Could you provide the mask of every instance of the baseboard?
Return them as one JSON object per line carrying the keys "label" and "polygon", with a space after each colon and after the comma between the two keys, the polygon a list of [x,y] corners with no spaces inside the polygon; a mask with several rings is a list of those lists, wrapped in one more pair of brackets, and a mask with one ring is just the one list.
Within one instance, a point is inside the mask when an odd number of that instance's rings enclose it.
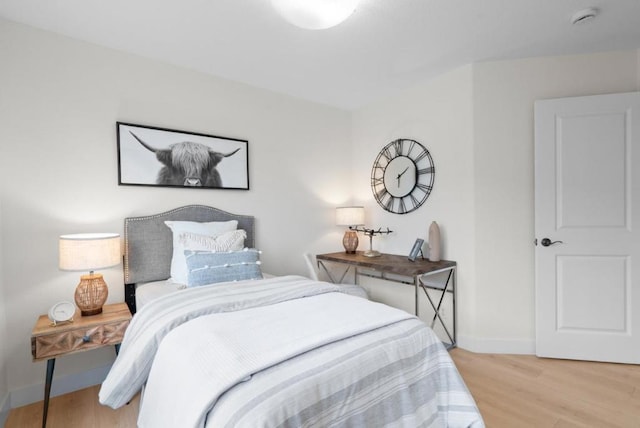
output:
{"label": "baseboard", "polygon": [[0,427],[4,427],[10,411],[11,410],[10,403],[10,395],[8,392],[4,397],[0,398]]}
{"label": "baseboard", "polygon": [[531,355],[535,354],[535,340],[507,339],[492,339],[463,336],[458,336],[457,346],[472,352],[481,353],[512,354],[522,354]]}
{"label": "baseboard", "polygon": [[[88,371],[54,378],[51,389],[51,397],[53,397],[82,389],[102,383],[106,377],[112,365],[109,365],[92,369]],[[15,408],[41,401],[44,399],[44,383],[29,386],[16,390],[10,391],[10,407]]]}

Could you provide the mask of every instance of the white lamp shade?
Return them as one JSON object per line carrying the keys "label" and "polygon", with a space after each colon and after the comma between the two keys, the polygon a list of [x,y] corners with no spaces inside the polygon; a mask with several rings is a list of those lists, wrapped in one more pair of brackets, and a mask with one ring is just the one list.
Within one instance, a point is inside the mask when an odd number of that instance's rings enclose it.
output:
{"label": "white lamp shade", "polygon": [[332,27],[344,21],[354,12],[359,0],[271,0],[272,5],[282,17],[292,24],[304,29],[324,29]]}
{"label": "white lamp shade", "polygon": [[59,241],[59,269],[67,271],[93,271],[99,269],[120,265],[121,258],[120,235],[115,233],[85,233],[83,234],[73,234],[60,236]]}
{"label": "white lamp shade", "polygon": [[353,226],[364,225],[364,207],[358,206],[351,206],[349,207],[340,207],[336,208],[336,225],[343,226]]}

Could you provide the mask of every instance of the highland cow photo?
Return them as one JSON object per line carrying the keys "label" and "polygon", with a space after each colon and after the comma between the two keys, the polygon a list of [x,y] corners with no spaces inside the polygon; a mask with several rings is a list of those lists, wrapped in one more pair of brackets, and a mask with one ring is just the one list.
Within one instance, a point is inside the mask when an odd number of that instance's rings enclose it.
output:
{"label": "highland cow photo", "polygon": [[119,167],[119,185],[126,185],[234,189],[249,190],[248,159],[248,141],[189,132],[117,122],[118,157]]}

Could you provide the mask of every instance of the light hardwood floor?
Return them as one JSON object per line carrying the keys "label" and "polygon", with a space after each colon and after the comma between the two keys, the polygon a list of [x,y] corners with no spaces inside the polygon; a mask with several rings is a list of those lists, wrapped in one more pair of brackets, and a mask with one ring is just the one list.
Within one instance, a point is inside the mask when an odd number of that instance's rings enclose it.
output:
{"label": "light hardwood floor", "polygon": [[[98,399],[99,385],[56,397],[50,398],[47,422],[47,428],[135,428],[139,404],[139,394],[128,405],[116,410],[100,405]],[[43,401],[11,410],[4,428],[21,428],[42,427]]]}
{"label": "light hardwood floor", "polygon": [[[534,356],[512,355],[476,354],[460,349],[455,349],[450,353],[477,403],[488,428],[525,428],[529,427],[554,428],[586,427],[599,428],[640,428],[640,366],[563,360],[539,359]],[[134,428],[137,416],[138,396],[129,405],[115,411],[102,406],[96,401],[99,387],[95,386],[51,399],[47,428]],[[12,410],[4,428],[24,428],[41,426],[42,402]]]}
{"label": "light hardwood floor", "polygon": [[538,358],[534,356],[519,355],[476,354],[456,348],[451,354],[468,387],[475,399],[488,427],[545,427],[563,428],[576,427],[613,428],[617,427],[640,428],[640,365],[628,365]]}

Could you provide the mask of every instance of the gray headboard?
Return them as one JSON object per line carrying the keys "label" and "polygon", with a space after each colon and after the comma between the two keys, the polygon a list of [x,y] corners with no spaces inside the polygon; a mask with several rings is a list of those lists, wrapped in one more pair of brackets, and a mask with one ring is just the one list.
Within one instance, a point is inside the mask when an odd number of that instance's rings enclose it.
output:
{"label": "gray headboard", "polygon": [[238,220],[238,229],[244,229],[248,235],[245,241],[245,247],[254,247],[254,230],[255,220],[253,216],[237,215],[204,205],[189,205],[165,212],[147,216],[125,218],[124,227],[124,263],[125,299],[132,313],[135,313],[135,283],[168,279],[170,275],[170,269],[173,247],[172,231],[163,223],[167,221],[189,221],[204,222]]}

